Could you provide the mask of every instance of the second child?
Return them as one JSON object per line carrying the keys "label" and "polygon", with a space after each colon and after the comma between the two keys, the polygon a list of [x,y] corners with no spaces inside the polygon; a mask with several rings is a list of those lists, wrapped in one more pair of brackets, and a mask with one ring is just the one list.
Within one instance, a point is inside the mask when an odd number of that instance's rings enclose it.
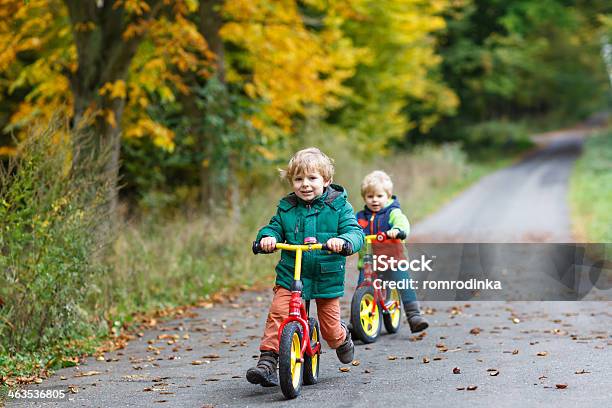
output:
{"label": "second child", "polygon": [[[365,203],[364,209],[357,213],[356,217],[365,235],[373,235],[382,232],[386,233],[387,237],[395,241],[373,244],[374,253],[380,255],[383,250],[387,256],[391,256],[399,260],[404,258],[404,248],[400,241],[395,239],[403,231],[407,236],[410,231],[410,225],[407,217],[402,211],[399,203],[396,197],[392,195],[393,185],[390,177],[385,172],[378,170],[364,176],[361,187],[361,193]],[[413,333],[425,330],[430,325],[420,311],[419,304],[416,298],[416,293],[411,289],[404,289],[399,291],[410,328]],[[359,267],[360,271],[358,286],[364,279],[364,272],[361,266],[362,259],[360,259]],[[399,271],[392,271],[398,281]],[[410,279],[406,272],[402,279]]]}

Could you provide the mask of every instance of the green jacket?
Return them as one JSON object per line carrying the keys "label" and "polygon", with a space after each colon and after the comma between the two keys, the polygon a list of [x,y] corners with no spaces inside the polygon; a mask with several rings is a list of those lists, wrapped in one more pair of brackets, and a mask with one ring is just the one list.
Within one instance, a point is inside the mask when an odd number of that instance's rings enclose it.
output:
{"label": "green jacket", "polygon": [[[269,224],[261,229],[257,236],[257,243],[265,236],[275,237],[278,243],[303,244],[305,237],[316,237],[318,243],[325,243],[329,238],[337,237],[351,243],[354,253],[360,250],[364,241],[364,236],[353,213],[353,208],[347,200],[347,194],[342,186],[331,184],[321,196],[309,203],[305,202],[292,193],[280,200],[277,209]],[[303,283],[303,299],[326,298],[336,298],[344,295],[345,256],[318,250],[303,253],[301,279]],[[289,290],[294,277],[295,252],[282,250],[280,262],[276,266],[276,284]]]}

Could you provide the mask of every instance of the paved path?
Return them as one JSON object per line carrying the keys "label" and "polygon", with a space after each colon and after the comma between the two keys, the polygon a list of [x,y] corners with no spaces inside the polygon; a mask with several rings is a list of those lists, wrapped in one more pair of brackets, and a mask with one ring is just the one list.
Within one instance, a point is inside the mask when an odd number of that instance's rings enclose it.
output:
{"label": "paved path", "polygon": [[476,242],[572,242],[569,210],[567,199],[569,178],[574,162],[580,153],[582,142],[587,130],[575,130],[537,137],[537,141],[545,146],[534,152],[516,164],[487,176],[471,187],[439,211],[426,219],[415,228],[412,235],[422,240]]}

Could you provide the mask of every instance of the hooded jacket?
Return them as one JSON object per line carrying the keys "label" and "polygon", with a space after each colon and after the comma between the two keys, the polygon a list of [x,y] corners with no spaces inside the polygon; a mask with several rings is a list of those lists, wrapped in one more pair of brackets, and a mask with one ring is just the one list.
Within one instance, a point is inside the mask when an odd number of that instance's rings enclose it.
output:
{"label": "hooded jacket", "polygon": [[[281,199],[277,207],[277,211],[268,224],[260,230],[257,236],[257,243],[265,236],[275,237],[277,241],[292,244],[303,244],[306,237],[316,237],[318,243],[324,243],[331,238],[335,237],[343,239],[351,244],[353,252],[360,251],[364,241],[364,235],[354,215],[352,205],[348,202],[346,190],[338,185],[332,184],[327,187],[322,195],[310,202],[305,202],[292,193]],[[301,279],[303,284],[303,299],[328,298],[336,298],[344,295],[345,256],[318,250],[303,252],[302,259]],[[276,284],[289,290],[294,277],[295,252],[282,250],[280,260],[276,267]]]}
{"label": "hooded jacket", "polygon": [[[356,215],[359,225],[365,235],[372,235],[387,231],[394,228],[404,231],[407,236],[410,232],[410,225],[408,219],[402,211],[396,196],[392,196],[383,208],[377,212],[371,211],[366,205],[363,210],[359,211]],[[405,259],[404,249],[400,240],[394,239],[382,243],[376,242],[371,243],[374,254],[379,255],[386,255],[398,259]],[[360,253],[360,259],[357,267],[361,268],[363,264],[363,253]]]}

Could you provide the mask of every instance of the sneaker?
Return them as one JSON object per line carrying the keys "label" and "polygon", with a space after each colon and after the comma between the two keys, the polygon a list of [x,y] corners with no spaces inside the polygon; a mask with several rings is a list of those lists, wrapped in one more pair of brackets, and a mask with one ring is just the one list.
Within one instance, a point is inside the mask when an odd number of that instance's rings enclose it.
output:
{"label": "sneaker", "polygon": [[246,372],[246,377],[249,382],[253,384],[259,384],[265,387],[279,386],[277,372],[278,358],[278,354],[272,351],[262,351],[256,367],[251,368]]}
{"label": "sneaker", "polygon": [[346,334],[345,341],[336,349],[336,353],[338,358],[342,363],[347,364],[352,363],[354,356],[354,344],[351,338],[351,334],[347,327],[345,322],[341,321],[341,325],[344,329]]}
{"label": "sneaker", "polygon": [[418,302],[414,301],[415,302],[408,302],[404,304],[404,308],[409,325],[412,333],[420,332],[428,328],[429,324],[426,318],[421,314]]}

